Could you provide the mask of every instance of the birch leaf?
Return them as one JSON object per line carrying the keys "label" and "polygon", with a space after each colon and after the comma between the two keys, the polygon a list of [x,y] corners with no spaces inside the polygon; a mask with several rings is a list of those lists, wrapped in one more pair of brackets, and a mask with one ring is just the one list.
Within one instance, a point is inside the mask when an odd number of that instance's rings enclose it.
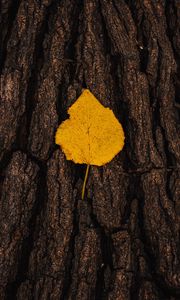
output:
{"label": "birch leaf", "polygon": [[73,105],[69,108],[68,113],[71,117],[66,120],[58,127],[55,138],[56,144],[60,145],[68,160],[74,161],[75,163],[100,166],[110,162],[119,151],[123,148],[125,139],[123,129],[121,125],[115,116],[112,110],[102,105],[88,89],[85,89]]}

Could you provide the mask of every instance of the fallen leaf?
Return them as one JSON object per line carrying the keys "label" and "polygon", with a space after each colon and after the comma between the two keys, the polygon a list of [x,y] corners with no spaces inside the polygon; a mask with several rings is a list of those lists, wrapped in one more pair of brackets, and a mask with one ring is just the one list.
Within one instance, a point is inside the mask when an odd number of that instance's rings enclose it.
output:
{"label": "fallen leaf", "polygon": [[125,139],[123,129],[121,125],[115,116],[112,110],[102,105],[88,89],[85,89],[73,105],[69,108],[68,113],[71,117],[60,124],[57,130],[55,138],[56,144],[60,145],[68,160],[74,161],[75,163],[101,166],[112,160],[115,155],[123,148]]}

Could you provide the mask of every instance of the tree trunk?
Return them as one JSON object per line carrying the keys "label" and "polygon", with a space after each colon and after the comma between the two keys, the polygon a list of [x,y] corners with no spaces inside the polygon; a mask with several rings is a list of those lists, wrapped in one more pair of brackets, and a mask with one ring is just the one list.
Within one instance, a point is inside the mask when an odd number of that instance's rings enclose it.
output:
{"label": "tree trunk", "polygon": [[[179,235],[180,213],[180,182],[179,115],[178,90],[180,90],[180,74],[178,74],[180,58],[180,2],[175,0],[60,0],[1,0],[1,52],[0,59],[1,81],[1,104],[0,133],[1,163],[0,238],[0,299],[37,300],[55,299],[137,300],[171,300],[180,299],[180,252]],[[86,166],[67,161],[61,150],[55,143],[54,137],[58,125],[67,118],[67,110],[81,93],[83,87],[90,89],[103,105],[111,108],[122,124],[125,132],[125,147],[111,162],[102,167],[91,166],[84,202],[81,199],[81,192]]]}

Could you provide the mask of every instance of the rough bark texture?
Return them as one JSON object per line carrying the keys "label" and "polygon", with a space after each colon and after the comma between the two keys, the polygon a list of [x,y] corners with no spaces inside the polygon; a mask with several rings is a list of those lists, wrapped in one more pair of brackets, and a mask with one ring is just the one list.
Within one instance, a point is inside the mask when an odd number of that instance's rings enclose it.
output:
{"label": "rough bark texture", "polygon": [[[180,299],[180,245],[179,241],[180,207],[180,162],[179,123],[180,59],[180,4],[178,0],[60,0],[1,0],[0,20],[1,32],[0,54],[1,88],[0,108],[1,112],[0,123],[1,170],[0,211],[0,299],[36,300],[57,299],[99,300],[103,299],[116,300],[171,300]],[[103,105],[111,107],[125,129],[126,143],[123,151],[104,167],[92,167],[88,181],[85,200],[81,201],[81,191],[85,167],[66,160],[64,155],[54,142],[54,135],[59,123],[67,117],[67,109],[81,93],[82,88],[89,88]]]}

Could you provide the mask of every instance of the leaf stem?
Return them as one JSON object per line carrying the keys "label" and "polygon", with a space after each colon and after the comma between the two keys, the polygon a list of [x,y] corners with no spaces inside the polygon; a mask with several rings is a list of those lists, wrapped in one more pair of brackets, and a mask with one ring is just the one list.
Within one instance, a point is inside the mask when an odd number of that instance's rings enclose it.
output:
{"label": "leaf stem", "polygon": [[83,184],[82,193],[82,201],[84,198],[85,190],[87,179],[90,166],[88,163],[86,170],[85,176]]}

